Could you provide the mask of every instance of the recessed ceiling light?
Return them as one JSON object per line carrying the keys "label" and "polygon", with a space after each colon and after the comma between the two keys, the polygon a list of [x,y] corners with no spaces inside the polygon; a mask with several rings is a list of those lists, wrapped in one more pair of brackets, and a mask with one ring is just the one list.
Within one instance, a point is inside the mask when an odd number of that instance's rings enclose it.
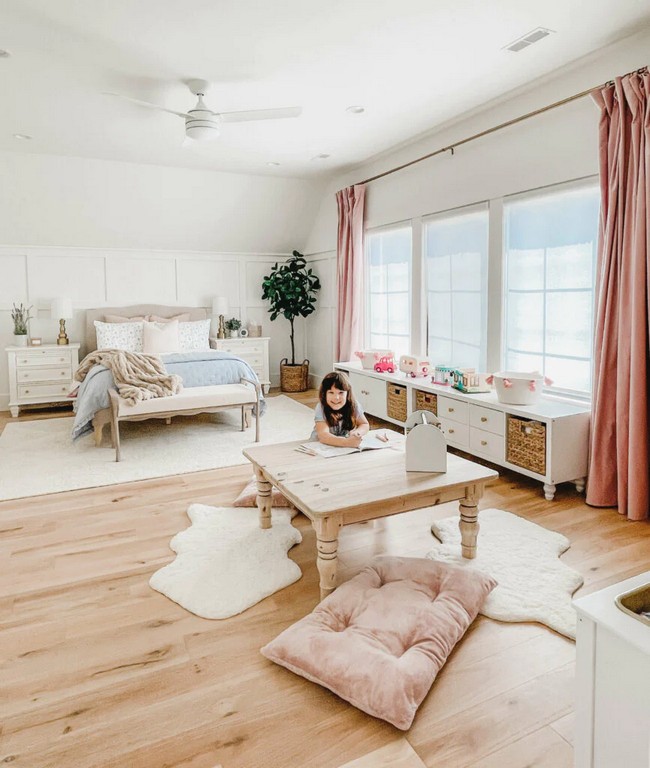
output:
{"label": "recessed ceiling light", "polygon": [[364,112],[365,112],[365,108],[363,106],[357,105],[353,105],[346,108],[346,112],[353,114],[360,114]]}
{"label": "recessed ceiling light", "polygon": [[276,167],[280,166],[280,163],[275,161],[269,161],[268,163],[267,161],[267,166],[272,167]]}
{"label": "recessed ceiling light", "polygon": [[0,58],[9,58],[11,54],[7,51],[2,49],[0,49]]}
{"label": "recessed ceiling light", "polygon": [[324,153],[320,153],[310,159],[313,160],[322,160],[326,159],[330,157],[330,154]]}
{"label": "recessed ceiling light", "polygon": [[31,140],[32,138],[31,136],[24,134],[19,133],[15,133],[13,134],[14,138],[21,140]]}

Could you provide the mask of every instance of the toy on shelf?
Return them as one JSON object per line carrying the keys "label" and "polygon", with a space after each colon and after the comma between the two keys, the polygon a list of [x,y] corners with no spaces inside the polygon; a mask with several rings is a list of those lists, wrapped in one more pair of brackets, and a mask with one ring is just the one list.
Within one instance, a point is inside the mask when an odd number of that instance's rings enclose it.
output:
{"label": "toy on shelf", "polygon": [[453,387],[462,392],[470,394],[488,392],[491,390],[491,378],[486,374],[476,373],[475,369],[470,368],[458,369],[453,371]]}
{"label": "toy on shelf", "polygon": [[396,369],[394,357],[392,353],[388,355],[384,355],[376,362],[374,366],[374,370],[379,373],[387,372],[390,373],[394,373]]}
{"label": "toy on shelf", "polygon": [[455,369],[453,367],[449,366],[436,365],[434,369],[434,373],[431,379],[432,383],[444,386],[448,386],[452,385],[454,380],[453,373]]}
{"label": "toy on shelf", "polygon": [[408,355],[401,355],[399,363],[399,369],[408,376],[415,378],[419,376],[427,376],[430,368],[430,363],[427,358]]}
{"label": "toy on shelf", "polygon": [[393,351],[386,349],[371,349],[369,350],[357,351],[353,354],[360,359],[363,370],[372,370],[382,357],[393,357]]}

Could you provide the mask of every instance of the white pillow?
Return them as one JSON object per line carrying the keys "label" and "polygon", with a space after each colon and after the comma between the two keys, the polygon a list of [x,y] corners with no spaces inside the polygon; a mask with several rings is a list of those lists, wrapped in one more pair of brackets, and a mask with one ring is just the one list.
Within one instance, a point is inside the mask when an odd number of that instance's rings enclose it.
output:
{"label": "white pillow", "polygon": [[168,322],[144,322],[143,327],[143,349],[144,353],[153,354],[160,354],[180,351],[179,330],[179,322],[176,320]]}
{"label": "white pillow", "polygon": [[179,322],[179,331],[180,351],[184,352],[210,350],[209,338],[211,321],[209,318],[205,320],[190,322]]}
{"label": "white pillow", "polygon": [[143,322],[107,323],[95,320],[94,325],[96,330],[97,342],[97,349],[118,349],[126,351],[142,353],[143,349]]}

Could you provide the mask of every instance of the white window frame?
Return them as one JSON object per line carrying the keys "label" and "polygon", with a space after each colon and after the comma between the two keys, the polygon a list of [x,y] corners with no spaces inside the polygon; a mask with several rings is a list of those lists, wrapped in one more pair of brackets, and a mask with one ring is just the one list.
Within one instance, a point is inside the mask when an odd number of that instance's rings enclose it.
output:
{"label": "white window frame", "polygon": [[[590,176],[546,186],[502,197],[501,233],[502,239],[502,286],[501,358],[502,366],[506,366],[507,302],[508,287],[507,282],[507,242],[505,206],[508,201],[520,201],[533,200],[550,196],[554,191],[559,192],[586,189],[599,186],[599,176]],[[545,396],[585,403],[591,403],[592,391],[574,390],[552,384],[542,389]],[[590,290],[592,295],[591,310],[592,332],[590,361],[593,375],[596,288],[597,274],[597,256],[599,232],[597,228],[592,257],[594,281]],[[543,357],[545,348],[546,308],[546,249],[544,249],[544,286],[542,291],[544,298],[543,304],[544,322],[542,337]],[[581,356],[559,355],[552,355],[563,359],[586,360]],[[571,292],[586,292],[590,289],[565,289]],[[561,289],[554,289],[553,292],[561,292]]]}

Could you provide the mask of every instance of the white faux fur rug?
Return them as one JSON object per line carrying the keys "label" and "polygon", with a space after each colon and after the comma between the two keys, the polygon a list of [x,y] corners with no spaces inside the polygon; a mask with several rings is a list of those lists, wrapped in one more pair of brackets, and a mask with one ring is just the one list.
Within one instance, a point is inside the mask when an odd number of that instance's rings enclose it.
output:
{"label": "white faux fur rug", "polygon": [[[60,418],[8,423],[0,436],[0,500],[10,499],[114,484],[248,463],[241,450],[254,444],[254,426],[241,433],[241,412],[236,410],[218,412],[210,417],[175,417],[169,426],[162,420],[123,423],[120,427],[122,451],[122,461],[116,464],[114,448],[106,447],[96,448],[91,434],[73,444],[71,440],[72,418]],[[274,443],[308,438],[313,428],[313,410],[285,396],[268,397],[266,412],[260,421],[261,443]]]}
{"label": "white faux fur rug", "polygon": [[290,511],[283,509],[272,509],[273,527],[264,530],[259,528],[259,514],[257,508],[217,508],[194,503],[187,511],[192,525],[171,539],[170,547],[177,555],[176,559],[158,571],[150,579],[150,586],[195,614],[207,619],[222,619],[240,613],[266,597],[298,580],[301,575],[300,567],[286,555],[290,548],[302,541],[301,533],[290,524]]}
{"label": "white faux fur rug", "polygon": [[570,597],[584,582],[581,575],[560,561],[558,557],[570,547],[570,541],[563,535],[549,530],[508,512],[496,509],[486,509],[479,512],[480,529],[476,558],[472,560],[464,559],[460,552],[460,535],[457,516],[436,521],[432,526],[432,533],[443,542],[428,553],[428,557],[483,571],[494,577],[499,584],[490,594],[480,612],[488,617],[506,622],[535,621],[543,623],[565,636],[575,639],[576,615]]}

